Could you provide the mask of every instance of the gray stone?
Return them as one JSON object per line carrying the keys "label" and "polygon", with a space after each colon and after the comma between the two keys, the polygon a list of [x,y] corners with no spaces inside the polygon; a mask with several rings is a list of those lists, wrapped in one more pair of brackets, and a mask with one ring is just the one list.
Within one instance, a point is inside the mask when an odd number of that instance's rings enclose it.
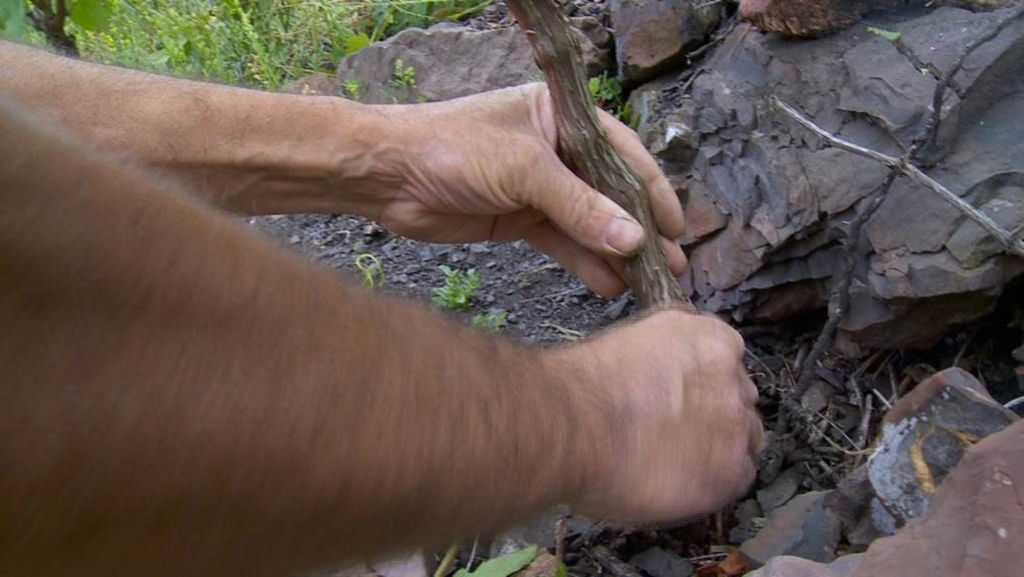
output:
{"label": "gray stone", "polygon": [[[849,225],[867,205],[865,198],[880,186],[889,170],[875,162],[831,147],[771,107],[768,97],[776,96],[844,138],[900,157],[928,119],[935,78],[920,67],[942,74],[951,67],[961,47],[985,30],[1006,11],[976,13],[947,7],[928,11],[903,10],[869,15],[866,24],[903,33],[901,42],[920,64],[905,56],[888,41],[857,26],[824,38],[796,42],[738,27],[708,57],[687,98],[664,98],[670,92],[659,79],[640,88],[645,93],[633,100],[646,108],[642,138],[676,184],[695,226],[683,237],[692,264],[685,286],[699,309],[745,319],[779,320],[825,307],[831,285],[846,261],[842,242],[849,234]],[[840,328],[845,348],[930,346],[952,327],[990,313],[1005,285],[1024,271],[1024,259],[1008,257],[959,211],[918,184],[901,177],[866,227],[870,253],[856,265],[850,304]],[[973,205],[1000,218],[1009,230],[1024,226],[1019,204],[1024,186],[1024,81],[1018,66],[1024,59],[1024,22],[1015,22],[968,60],[942,110],[943,132],[925,159],[928,173]]]}
{"label": "gray stone", "polygon": [[658,547],[652,547],[630,558],[629,563],[645,572],[652,577],[688,577],[694,573],[694,566],[678,555]]}
{"label": "gray stone", "polygon": [[[409,28],[382,42],[374,43],[340,61],[337,74],[340,83],[356,83],[359,87],[357,100],[368,103],[383,104],[446,100],[501,88],[543,80],[543,75],[535,64],[532,50],[526,37],[517,26],[482,31],[460,26],[433,26],[429,29]],[[590,37],[600,37],[599,23],[590,18],[577,21],[585,30],[578,31],[587,59],[588,73],[597,74],[609,64],[608,50],[595,46]],[[413,69],[414,85],[396,84],[396,63],[400,60],[403,69]]]}
{"label": "gray stone", "polygon": [[815,561],[827,562],[835,559],[835,551],[840,535],[840,521],[833,513],[825,508],[824,504],[829,492],[810,492],[798,496],[769,516],[766,526],[754,537],[741,545],[740,551],[759,564],[763,564],[773,557],[780,555],[792,555]]}
{"label": "gray stone", "polygon": [[427,577],[429,574],[426,567],[426,561],[422,551],[416,551],[412,553],[405,555],[371,563],[370,568],[380,577]]}
{"label": "gray stone", "polygon": [[[515,27],[484,31],[461,27],[433,27],[428,29],[409,28],[383,42],[375,43],[343,59],[338,65],[338,77],[341,83],[356,82],[362,86],[358,100],[369,103],[385,103],[445,100],[543,79],[534,62],[532,51],[524,35]],[[415,77],[415,87],[397,86],[395,82],[395,65],[400,60],[404,68],[413,68]]]}
{"label": "gray stone", "polygon": [[510,528],[491,539],[490,557],[496,557],[513,552],[534,544],[542,548],[551,549],[555,548],[555,525],[558,519],[565,519],[567,534],[571,536],[581,534],[594,528],[595,522],[581,515],[573,514],[567,505],[556,505],[525,524]]}
{"label": "gray stone", "polygon": [[[946,247],[960,265],[966,268],[977,268],[1002,251],[1002,246],[973,220],[965,219],[946,243]],[[1024,188],[1010,185],[1002,188],[995,198],[980,206],[978,210],[1006,229],[1011,230],[1024,221]]]}
{"label": "gray stone", "polygon": [[757,491],[757,502],[764,514],[769,514],[789,501],[796,493],[802,481],[802,477],[798,465],[784,471],[768,486]]}
{"label": "gray stone", "polygon": [[729,539],[730,543],[739,544],[754,536],[764,525],[765,520],[760,506],[757,500],[753,499],[747,499],[739,504],[736,508],[735,513],[737,525],[730,530]]}
{"label": "gray stone", "polygon": [[572,17],[570,21],[574,28],[579,31],[580,35],[584,61],[587,75],[591,77],[599,75],[604,71],[611,69],[613,64],[612,56],[613,40],[612,33],[595,18],[591,16]]}

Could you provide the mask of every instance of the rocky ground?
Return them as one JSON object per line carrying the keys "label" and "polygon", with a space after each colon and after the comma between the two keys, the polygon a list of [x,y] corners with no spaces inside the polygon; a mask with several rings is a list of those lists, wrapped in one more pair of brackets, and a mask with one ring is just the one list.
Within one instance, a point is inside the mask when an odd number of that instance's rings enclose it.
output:
{"label": "rocky ground", "polygon": [[[1024,395],[1024,261],[914,179],[891,178],[885,166],[834,147],[780,113],[776,97],[814,119],[827,132],[914,163],[1012,234],[1024,229],[1024,12],[1013,1],[952,3],[1001,10],[977,12],[916,2],[806,2],[829,10],[801,12],[803,18],[857,6],[855,13],[828,22],[786,21],[796,3],[743,0],[738,9],[768,30],[835,34],[801,42],[753,29],[728,2],[576,1],[565,8],[580,32],[589,69],[617,74],[627,88],[641,137],[679,189],[690,223],[682,242],[693,263],[683,285],[700,308],[731,320],[748,340],[748,368],[756,380],[771,441],[752,493],[718,517],[675,529],[612,528],[568,515],[565,539],[555,537],[556,514],[460,553],[460,565],[534,542],[555,550],[560,540],[572,574],[661,577],[738,574],[768,562],[765,575],[839,575],[849,567],[788,564],[786,554],[812,562],[861,563],[875,574],[895,574],[877,551],[912,550],[923,542],[975,543],[983,558],[996,563],[976,574],[1011,575],[1024,561],[1008,553],[1002,536],[961,521],[962,532],[919,536],[967,511],[950,509],[975,491],[956,465],[963,457],[982,474],[997,458],[980,440],[1024,437],[1017,414],[1002,405]],[[385,290],[429,303],[432,290],[444,282],[439,266],[476,270],[482,280],[470,310],[458,313],[467,323],[477,314],[505,315],[504,335],[546,345],[580,338],[634,312],[629,298],[599,300],[547,258],[521,243],[437,247],[398,238],[365,221],[345,215],[254,218],[253,225],[293,248],[358,279],[357,258],[367,253],[380,260]],[[348,58],[320,92],[337,94],[340,83],[359,81],[364,101],[439,100],[539,79],[527,41],[515,30],[502,3],[495,2],[462,27],[453,24],[405,32]],[[399,95],[388,88],[396,58],[417,69],[417,91]],[[1021,506],[1001,493],[991,499],[1012,511]],[[815,346],[830,317],[839,330]]]}

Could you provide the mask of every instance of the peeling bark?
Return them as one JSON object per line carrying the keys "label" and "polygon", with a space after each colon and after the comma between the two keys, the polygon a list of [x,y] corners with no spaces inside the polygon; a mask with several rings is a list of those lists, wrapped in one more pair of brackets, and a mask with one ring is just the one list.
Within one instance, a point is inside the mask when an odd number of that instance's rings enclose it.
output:
{"label": "peeling bark", "polygon": [[652,215],[648,193],[644,184],[613,148],[602,129],[588,88],[579,42],[553,0],[509,0],[508,5],[531,42],[538,65],[544,73],[554,104],[558,126],[559,152],[585,181],[620,204],[641,223],[647,233],[645,243],[638,254],[627,261],[625,268],[626,281],[642,307],[674,305],[694,310],[670,271],[666,258],[659,245],[657,228]]}

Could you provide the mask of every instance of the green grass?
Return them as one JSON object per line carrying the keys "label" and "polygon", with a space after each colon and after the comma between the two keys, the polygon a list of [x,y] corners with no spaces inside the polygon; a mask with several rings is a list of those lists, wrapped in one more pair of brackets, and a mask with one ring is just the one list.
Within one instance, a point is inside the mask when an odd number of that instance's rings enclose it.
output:
{"label": "green grass", "polygon": [[[428,26],[438,21],[465,19],[489,4],[490,0],[92,0],[68,0],[74,16],[76,3],[83,5],[78,14],[93,16],[67,19],[65,29],[74,36],[81,55],[92,60],[163,73],[276,90],[289,81],[316,71],[332,71],[342,57],[410,26]],[[28,0],[0,0],[0,33],[37,44],[42,36],[26,28],[24,18],[16,18],[19,3],[28,11]]]}

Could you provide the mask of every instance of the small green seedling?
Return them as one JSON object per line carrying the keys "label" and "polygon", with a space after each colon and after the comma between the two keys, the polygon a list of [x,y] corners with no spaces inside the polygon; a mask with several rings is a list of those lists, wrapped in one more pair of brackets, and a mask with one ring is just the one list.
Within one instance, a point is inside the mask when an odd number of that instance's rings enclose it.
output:
{"label": "small green seedling", "polygon": [[344,92],[351,100],[358,101],[361,95],[363,88],[362,82],[356,79],[350,79],[345,81],[342,85]]}
{"label": "small green seedling", "polygon": [[891,31],[878,28],[874,27],[868,27],[867,31],[885,39],[891,42],[895,42],[899,40],[902,34],[897,31]]}
{"label": "small green seedling", "polygon": [[624,123],[634,128],[636,127],[637,120],[628,101],[624,101],[621,83],[616,77],[610,76],[605,72],[599,76],[591,77],[588,83],[588,89],[596,105],[607,111]]}
{"label": "small green seedling", "polygon": [[392,95],[392,99],[396,104],[402,102],[407,102],[413,99],[417,88],[416,75],[416,69],[412,66],[406,66],[403,60],[399,58],[395,60],[391,79],[389,81],[389,86],[398,93]]}
{"label": "small green seedling", "polygon": [[473,268],[466,271],[456,270],[442,264],[439,268],[444,275],[444,285],[433,289],[433,301],[436,305],[453,310],[466,310],[472,305],[473,294],[480,284],[480,279]]}
{"label": "small green seedling", "polygon": [[621,84],[616,77],[610,77],[607,72],[603,72],[600,76],[590,77],[588,84],[589,91],[598,106],[604,108],[620,104],[622,96],[622,89]]}
{"label": "small green seedling", "polygon": [[384,271],[380,260],[374,255],[368,253],[364,253],[357,256],[355,263],[356,268],[361,273],[363,285],[371,289],[383,285],[385,281]]}
{"label": "small green seedling", "polygon": [[471,325],[476,328],[482,329],[488,332],[497,332],[507,324],[507,320],[508,312],[503,309],[485,314],[477,314],[471,320]]}

